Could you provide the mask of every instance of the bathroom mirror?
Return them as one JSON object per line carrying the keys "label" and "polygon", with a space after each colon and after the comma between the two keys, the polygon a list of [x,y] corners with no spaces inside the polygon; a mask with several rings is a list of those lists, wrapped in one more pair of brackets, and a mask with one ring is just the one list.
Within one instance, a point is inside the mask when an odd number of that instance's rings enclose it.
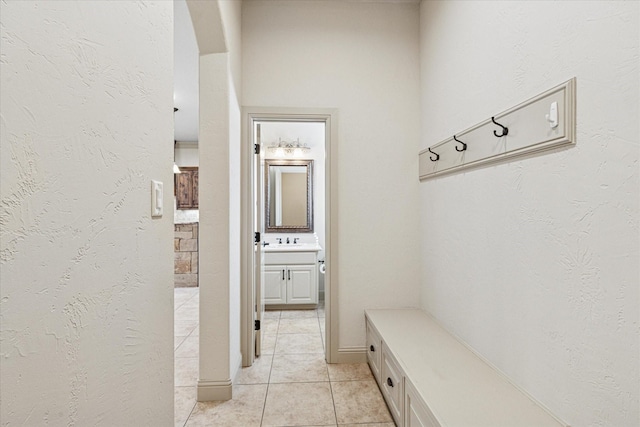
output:
{"label": "bathroom mirror", "polygon": [[306,233],[313,232],[313,193],[312,189],[313,173],[313,160],[265,160],[265,232],[279,232]]}

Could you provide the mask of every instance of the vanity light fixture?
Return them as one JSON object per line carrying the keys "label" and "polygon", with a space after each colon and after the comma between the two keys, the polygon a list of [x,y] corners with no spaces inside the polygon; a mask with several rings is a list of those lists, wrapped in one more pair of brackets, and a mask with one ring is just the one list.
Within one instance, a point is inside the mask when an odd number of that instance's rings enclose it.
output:
{"label": "vanity light fixture", "polygon": [[299,138],[294,142],[289,142],[283,141],[280,137],[278,143],[273,143],[267,147],[268,152],[272,154],[276,157],[303,157],[305,153],[309,152],[310,148],[305,144],[300,142]]}

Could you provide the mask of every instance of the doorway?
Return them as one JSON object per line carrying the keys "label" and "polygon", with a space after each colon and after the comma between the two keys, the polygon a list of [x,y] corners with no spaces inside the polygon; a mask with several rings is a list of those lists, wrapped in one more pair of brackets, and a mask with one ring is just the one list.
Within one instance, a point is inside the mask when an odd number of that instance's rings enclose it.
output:
{"label": "doorway", "polygon": [[[335,215],[336,210],[335,177],[336,161],[332,162],[332,148],[337,138],[337,114],[335,110],[269,109],[245,109],[243,149],[246,153],[243,162],[247,173],[243,174],[245,229],[245,243],[255,234],[255,245],[246,245],[243,251],[242,327],[241,348],[244,367],[251,366],[260,352],[261,334],[256,328],[262,319],[262,309],[266,308],[266,316],[275,311],[292,312],[296,310],[320,310],[325,314],[321,319],[321,328],[323,335],[325,360],[330,363],[335,360],[337,309],[334,272],[337,263]],[[298,188],[288,193],[281,188],[283,182]],[[296,218],[289,225],[285,219],[294,213]],[[288,194],[297,194],[296,198],[286,201]]]}

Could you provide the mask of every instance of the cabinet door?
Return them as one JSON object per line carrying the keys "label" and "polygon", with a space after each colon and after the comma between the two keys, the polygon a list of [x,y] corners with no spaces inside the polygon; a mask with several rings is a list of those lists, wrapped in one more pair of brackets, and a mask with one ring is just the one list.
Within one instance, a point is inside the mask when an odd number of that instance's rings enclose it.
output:
{"label": "cabinet door", "polygon": [[188,171],[183,171],[183,173],[177,174],[175,176],[176,184],[176,205],[178,209],[186,209],[191,208],[192,204],[193,187],[191,173]]}
{"label": "cabinet door", "polygon": [[193,209],[198,209],[199,207],[199,203],[198,182],[198,172],[197,167],[196,169],[192,171],[191,177],[192,183],[192,201],[191,205]]}
{"label": "cabinet door", "polygon": [[313,304],[317,303],[317,299],[316,266],[314,265],[299,265],[295,266],[288,266],[287,279],[287,303],[294,304]]}
{"label": "cabinet door", "polygon": [[284,304],[287,302],[286,293],[286,266],[280,265],[265,265],[264,282],[263,286],[264,292],[263,296],[265,304]]}
{"label": "cabinet door", "polygon": [[435,418],[427,406],[422,400],[409,380],[405,378],[405,427],[440,427],[439,423],[435,419]]}
{"label": "cabinet door", "polygon": [[403,418],[404,388],[403,375],[397,363],[383,342],[382,344],[381,367],[381,377],[382,391],[391,413],[397,425],[403,425]]}
{"label": "cabinet door", "polygon": [[181,173],[174,175],[175,185],[176,205],[177,209],[198,209],[198,167],[181,167]]}
{"label": "cabinet door", "polygon": [[368,320],[366,323],[366,334],[367,358],[370,366],[375,378],[380,382],[381,349],[381,339]]}

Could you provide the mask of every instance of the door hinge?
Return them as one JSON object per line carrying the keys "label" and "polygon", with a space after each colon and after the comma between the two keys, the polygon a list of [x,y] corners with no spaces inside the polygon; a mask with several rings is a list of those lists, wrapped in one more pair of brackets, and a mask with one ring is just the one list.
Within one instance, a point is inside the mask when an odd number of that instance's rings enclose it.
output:
{"label": "door hinge", "polygon": [[261,150],[260,144],[254,144],[254,154],[260,154],[260,150]]}
{"label": "door hinge", "polygon": [[260,320],[255,320],[254,325],[254,327],[256,331],[260,331],[261,329],[260,324]]}
{"label": "door hinge", "polygon": [[260,232],[255,232],[254,235],[254,243],[260,243],[261,239],[261,237]]}

